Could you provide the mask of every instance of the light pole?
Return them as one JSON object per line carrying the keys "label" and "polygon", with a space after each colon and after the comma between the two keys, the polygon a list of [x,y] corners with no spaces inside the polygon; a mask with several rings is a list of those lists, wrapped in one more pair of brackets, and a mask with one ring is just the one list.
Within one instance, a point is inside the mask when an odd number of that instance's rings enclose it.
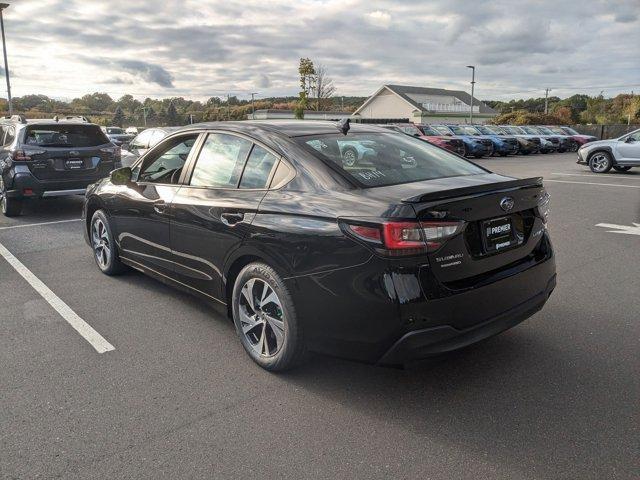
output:
{"label": "light pole", "polygon": [[255,113],[254,100],[254,96],[259,94],[256,92],[252,92],[251,95],[252,113],[252,119],[255,119]]}
{"label": "light pole", "polygon": [[5,35],[3,17],[3,10],[9,7],[9,3],[0,3],[0,26],[2,38],[5,70],[5,73],[7,88],[8,108],[10,117],[13,113],[12,100],[11,94],[9,72],[6,47]]}
{"label": "light pole", "polygon": [[475,66],[471,65],[470,65],[466,67],[472,69],[471,93],[471,104],[469,120],[470,118],[470,124],[473,124],[473,115],[474,97],[475,75]]}

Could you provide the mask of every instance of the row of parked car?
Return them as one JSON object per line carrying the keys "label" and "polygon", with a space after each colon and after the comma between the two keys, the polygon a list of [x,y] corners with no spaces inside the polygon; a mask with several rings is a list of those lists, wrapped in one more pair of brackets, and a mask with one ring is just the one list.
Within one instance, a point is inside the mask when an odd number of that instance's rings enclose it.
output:
{"label": "row of parked car", "polygon": [[576,151],[584,144],[597,140],[596,137],[580,134],[572,128],[563,126],[540,126],[480,125],[428,124],[397,123],[381,125],[386,128],[414,136],[463,156],[479,158],[486,156],[498,155],[503,156],[519,154],[526,155],[538,153],[547,153]]}

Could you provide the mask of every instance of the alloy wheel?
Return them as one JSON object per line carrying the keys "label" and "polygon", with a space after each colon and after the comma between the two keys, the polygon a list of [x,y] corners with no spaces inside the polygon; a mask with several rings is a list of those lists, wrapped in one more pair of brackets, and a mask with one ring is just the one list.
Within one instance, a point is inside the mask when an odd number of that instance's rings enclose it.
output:
{"label": "alloy wheel", "polygon": [[4,184],[1,174],[0,177],[0,207],[3,214],[6,214],[7,208],[6,201],[6,197]]}
{"label": "alloy wheel", "polygon": [[274,289],[265,280],[258,278],[251,278],[242,286],[239,302],[239,313],[240,327],[245,338],[254,351],[262,357],[271,357],[277,354],[281,349],[285,339],[285,323],[284,314],[281,302]]}
{"label": "alloy wheel", "polygon": [[104,270],[108,265],[111,252],[111,246],[106,227],[101,219],[97,218],[93,223],[92,228],[92,243],[96,259],[99,265]]}
{"label": "alloy wheel", "polygon": [[593,168],[593,170],[599,173],[603,172],[607,169],[609,162],[608,157],[603,153],[597,153],[592,157],[591,161]]}

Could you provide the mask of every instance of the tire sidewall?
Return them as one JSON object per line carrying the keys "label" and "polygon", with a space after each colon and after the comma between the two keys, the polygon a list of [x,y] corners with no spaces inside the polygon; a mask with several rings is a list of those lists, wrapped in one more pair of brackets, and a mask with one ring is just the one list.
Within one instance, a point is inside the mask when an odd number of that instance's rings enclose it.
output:
{"label": "tire sidewall", "polygon": [[[97,210],[92,217],[89,228],[89,238],[94,260],[99,269],[104,273],[109,275],[112,274],[117,273],[118,269],[117,246],[114,238],[109,220],[107,216],[103,210]],[[93,228],[94,224],[97,219],[101,220],[105,227],[111,248],[108,257],[107,265],[103,268],[98,262],[95,253],[95,248],[93,242]]]}
{"label": "tire sidewall", "polygon": [[[232,297],[232,315],[237,334],[245,350],[252,360],[265,369],[275,371],[281,371],[293,366],[302,342],[300,328],[291,296],[286,286],[274,269],[263,263],[256,262],[248,265],[243,268],[236,278],[234,285]],[[285,334],[284,344],[276,354],[270,357],[261,356],[255,351],[242,331],[239,315],[239,301],[242,287],[252,278],[257,278],[267,282],[279,297],[284,314]]]}

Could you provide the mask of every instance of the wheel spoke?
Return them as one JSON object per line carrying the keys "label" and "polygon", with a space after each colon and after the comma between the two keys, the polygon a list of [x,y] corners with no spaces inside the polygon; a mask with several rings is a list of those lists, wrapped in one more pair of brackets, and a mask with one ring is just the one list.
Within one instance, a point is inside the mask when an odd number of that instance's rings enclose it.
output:
{"label": "wheel spoke", "polygon": [[244,285],[241,291],[242,295],[250,308],[254,312],[257,310],[254,304],[253,289],[254,284],[256,279],[251,279]]}
{"label": "wheel spoke", "polygon": [[281,307],[280,301],[279,300],[275,292],[271,288],[271,292],[262,300],[261,304],[261,308],[264,309],[264,307],[270,303],[273,303],[279,307]]}
{"label": "wheel spoke", "polygon": [[263,323],[263,326],[259,342],[259,353],[262,355],[270,355],[267,338],[266,333],[266,323]]}
{"label": "wheel spoke", "polygon": [[268,315],[266,315],[267,322],[276,339],[276,350],[278,350],[283,343],[284,335],[284,322],[273,317]]}
{"label": "wheel spoke", "polygon": [[248,314],[241,305],[239,311],[240,319],[242,326],[243,333],[246,334],[260,324],[261,322],[257,320],[256,314]]}

